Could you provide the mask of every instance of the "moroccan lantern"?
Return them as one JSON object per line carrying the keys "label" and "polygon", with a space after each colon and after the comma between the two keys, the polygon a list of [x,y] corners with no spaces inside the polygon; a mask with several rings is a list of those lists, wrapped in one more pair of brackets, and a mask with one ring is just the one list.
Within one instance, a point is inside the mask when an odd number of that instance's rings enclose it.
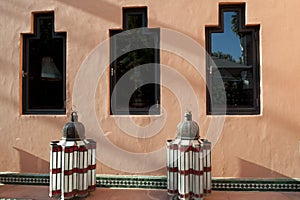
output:
{"label": "moroccan lantern", "polygon": [[86,139],[84,125],[78,121],[78,116],[76,112],[71,112],[71,122],[66,123],[63,129],[63,135],[60,141],[52,141],[50,144],[51,149],[50,156],[50,197],[57,197],[63,199],[70,199],[76,197],[87,197],[91,191],[95,190],[96,186],[96,157],[95,159],[96,151],[96,142],[90,139]]}
{"label": "moroccan lantern", "polygon": [[177,137],[173,140],[167,140],[167,181],[168,195],[172,197],[177,197],[182,200],[186,200],[190,199],[201,200],[207,195],[211,193],[211,144],[208,140],[200,139],[199,134],[199,125],[194,121],[192,121],[192,116],[191,112],[185,112],[185,119],[180,123],[178,125]]}

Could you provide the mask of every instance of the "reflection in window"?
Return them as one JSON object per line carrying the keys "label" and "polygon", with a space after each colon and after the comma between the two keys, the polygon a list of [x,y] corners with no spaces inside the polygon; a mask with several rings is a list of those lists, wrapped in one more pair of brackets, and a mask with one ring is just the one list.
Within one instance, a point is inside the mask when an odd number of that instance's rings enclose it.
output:
{"label": "reflection in window", "polygon": [[65,114],[65,53],[66,33],[58,33],[54,32],[54,12],[34,14],[34,34],[23,34],[23,70],[22,74],[23,80],[23,114]]}
{"label": "reflection in window", "polygon": [[[138,30],[135,28],[147,27],[147,8],[127,8],[123,10],[123,30],[110,30],[110,40],[111,76],[111,114],[134,114],[138,115],[153,114],[159,114],[160,91],[158,81],[159,83],[159,29],[154,29],[146,28],[142,30]],[[140,46],[147,47],[156,47],[154,48],[139,48]],[[146,65],[149,67],[143,67],[141,71],[139,66],[143,66]],[[125,32],[131,29],[136,29],[131,32]],[[135,88],[135,91],[130,91],[130,88]],[[123,85],[122,78],[126,79]]]}
{"label": "reflection in window", "polygon": [[[259,113],[259,73],[258,50],[258,38],[259,26],[244,26],[244,5],[234,6],[232,5],[228,6],[224,5],[220,7],[220,20],[221,24],[217,27],[206,27],[207,46],[207,50],[210,54],[214,63],[207,62],[208,66],[207,78],[209,91],[208,94],[208,113],[213,114],[218,114],[218,109],[225,106],[227,110],[227,114],[255,114]],[[224,95],[223,87],[225,90],[225,95]]]}

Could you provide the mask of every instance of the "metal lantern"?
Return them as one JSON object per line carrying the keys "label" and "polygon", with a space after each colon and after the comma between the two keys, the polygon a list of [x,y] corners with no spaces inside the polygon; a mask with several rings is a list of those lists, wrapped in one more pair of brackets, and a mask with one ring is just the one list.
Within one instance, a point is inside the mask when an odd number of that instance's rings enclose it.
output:
{"label": "metal lantern", "polygon": [[186,112],[184,121],[178,124],[178,130],[176,140],[167,140],[167,181],[168,195],[172,197],[172,198],[178,196],[179,199],[184,200],[192,199],[201,200],[207,195],[211,193],[211,143],[207,140],[199,138],[199,127],[197,123],[193,121],[191,112]]}
{"label": "metal lantern", "polygon": [[59,141],[52,141],[50,144],[51,149],[50,156],[50,190],[49,197],[58,197],[62,199],[70,199],[74,197],[87,197],[91,191],[95,190],[96,186],[96,142],[90,139],[85,139],[85,130],[83,124],[78,121],[78,116],[76,112],[71,112],[71,122],[66,123],[63,129],[63,138]]}

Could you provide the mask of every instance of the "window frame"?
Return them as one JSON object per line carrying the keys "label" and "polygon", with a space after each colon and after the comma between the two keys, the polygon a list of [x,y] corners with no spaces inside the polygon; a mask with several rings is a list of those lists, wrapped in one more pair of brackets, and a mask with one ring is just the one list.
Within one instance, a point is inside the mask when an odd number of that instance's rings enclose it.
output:
{"label": "window frame", "polygon": [[[219,22],[217,26],[205,26],[206,52],[207,50],[206,67],[206,81],[207,85],[206,92],[206,110],[208,115],[256,115],[260,114],[260,67],[259,39],[260,25],[245,25],[245,3],[240,4],[236,4],[222,5],[224,4],[219,5]],[[210,90],[212,90],[212,77],[209,72],[210,72],[212,50],[212,33],[224,33],[224,12],[238,12],[238,18],[239,32],[244,32],[251,33],[252,39],[252,47],[253,55],[252,59],[253,67],[253,101],[254,105],[251,107],[240,107],[228,108],[226,103],[225,108],[214,108],[212,112]]]}
{"label": "window frame", "polygon": [[[21,77],[22,81],[22,114],[25,115],[62,115],[66,114],[66,50],[67,32],[55,32],[54,27],[55,18],[54,11],[49,12],[33,13],[33,19],[34,33],[22,33],[22,40],[23,44],[22,53],[22,73]],[[62,39],[63,44],[62,47],[62,74],[61,72],[62,78],[62,89],[63,93],[62,96],[63,104],[63,108],[30,108],[29,97],[29,82],[28,73],[30,70],[29,62],[30,52],[29,47],[30,49],[29,40],[32,39],[40,39],[40,29],[39,20],[44,18],[51,19],[52,23],[51,32],[51,39]]]}
{"label": "window frame", "polygon": [[[123,23],[122,29],[109,29],[109,36],[110,38],[115,35],[124,31],[130,30],[128,27],[128,16],[135,14],[142,14],[142,24],[141,28],[147,28],[147,32],[151,34],[155,35],[154,41],[159,41],[155,43],[154,56],[155,63],[150,63],[156,65],[155,74],[155,80],[160,83],[160,32],[159,28],[148,28],[148,24],[147,7],[123,7],[122,11]],[[113,113],[112,110],[112,106],[118,107],[116,101],[112,99],[112,95],[114,88],[117,83],[117,79],[114,74],[116,71],[117,66],[112,64],[115,62],[110,60],[110,68],[109,72],[110,82],[110,103],[109,101],[110,109],[110,115],[131,115],[129,116],[138,115],[144,115],[148,116],[153,115],[159,115],[161,112],[160,107],[155,110],[153,114],[148,114],[148,110],[139,108],[139,109],[134,110],[134,108],[128,109],[129,113],[122,109],[118,110]],[[161,94],[160,93],[160,85],[155,87],[154,96],[153,98],[155,99],[157,104],[160,104],[161,99],[160,98]],[[110,57],[115,53],[114,49],[116,49],[116,41],[110,39]]]}
{"label": "window frame", "polygon": [[128,16],[135,14],[139,14],[142,15],[142,26],[140,27],[148,27],[148,18],[147,7],[123,7],[122,10],[123,15],[122,19],[123,23],[123,27],[121,31],[124,31],[129,30],[128,26],[128,22],[127,20]]}

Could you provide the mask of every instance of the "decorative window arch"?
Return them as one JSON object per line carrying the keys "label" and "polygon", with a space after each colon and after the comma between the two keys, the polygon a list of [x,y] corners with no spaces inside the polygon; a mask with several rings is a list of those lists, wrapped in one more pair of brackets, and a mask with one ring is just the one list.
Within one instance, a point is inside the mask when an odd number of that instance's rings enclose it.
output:
{"label": "decorative window arch", "polygon": [[[207,113],[212,114],[243,115],[260,114],[260,73],[259,50],[259,35],[260,25],[245,25],[245,3],[241,4],[219,5],[219,26],[207,26],[205,30],[206,36],[206,50],[213,59],[207,59],[206,80],[207,78]],[[221,97],[223,91],[221,86],[224,84],[226,99]],[[226,113],[224,113],[224,106],[226,109]],[[217,75],[220,73],[221,77]]]}
{"label": "decorative window arch", "polygon": [[[110,30],[110,95],[111,99],[110,104],[110,111],[112,115],[156,115],[160,113],[160,69],[159,65],[160,61],[159,53],[160,33],[158,28],[147,28],[147,7],[138,7],[136,8],[123,8],[123,29],[115,30]],[[131,92],[129,88],[135,88]],[[136,50],[133,46],[137,46]],[[127,31],[133,29],[133,31]]]}
{"label": "decorative window arch", "polygon": [[58,33],[54,31],[54,12],[47,12],[43,13],[38,13],[34,14],[34,34],[22,34],[23,38],[23,58],[22,81],[22,114],[65,114],[66,84],[66,32],[60,32]]}

